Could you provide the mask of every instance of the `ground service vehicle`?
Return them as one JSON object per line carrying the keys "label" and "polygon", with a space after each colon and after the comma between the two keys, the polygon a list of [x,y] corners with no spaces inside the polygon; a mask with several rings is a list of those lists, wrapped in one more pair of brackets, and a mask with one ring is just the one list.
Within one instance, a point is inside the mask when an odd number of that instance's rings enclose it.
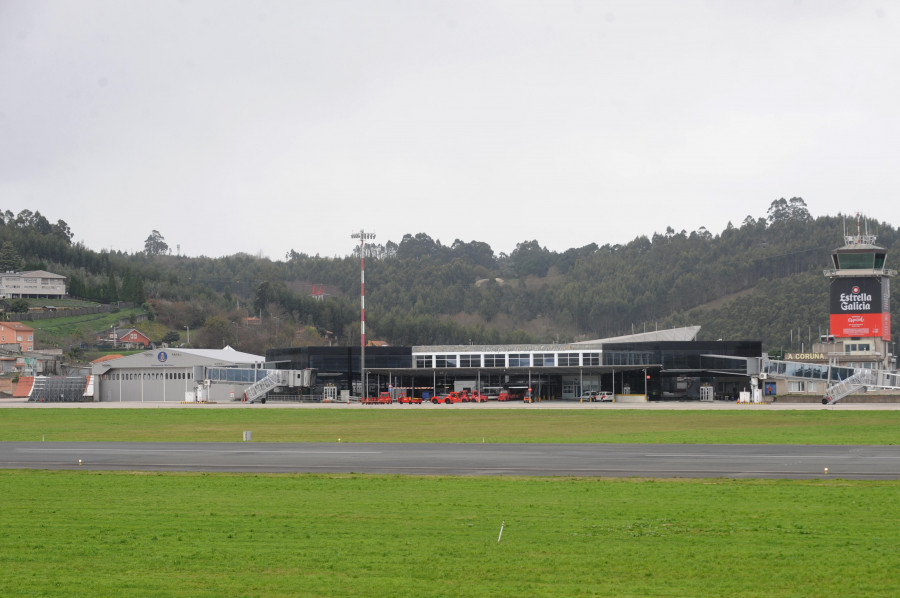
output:
{"label": "ground service vehicle", "polygon": [[364,397],[360,399],[360,404],[391,404],[393,400],[389,392],[384,391],[380,393],[378,397]]}
{"label": "ground service vehicle", "polygon": [[424,400],[420,397],[410,397],[405,394],[397,397],[397,402],[401,404],[422,404]]}
{"label": "ground service vehicle", "polygon": [[499,395],[498,398],[499,401],[519,400],[524,400],[526,387],[521,388],[511,388],[502,390]]}
{"label": "ground service vehicle", "polygon": [[476,390],[474,391],[464,390],[459,392],[460,397],[463,402],[485,402],[487,399],[487,397]]}
{"label": "ground service vehicle", "polygon": [[499,387],[484,387],[482,390],[482,394],[489,400],[499,400],[499,395],[502,389]]}
{"label": "ground service vehicle", "polygon": [[446,404],[457,403],[462,402],[462,398],[459,392],[454,391],[445,395],[432,397],[431,402],[434,404]]}
{"label": "ground service vehicle", "polygon": [[614,394],[606,391],[589,391],[582,394],[580,398],[581,402],[612,402]]}
{"label": "ground service vehicle", "polygon": [[469,394],[469,402],[476,402],[480,403],[483,402],[487,402],[488,399],[487,395],[483,394],[476,390]]}

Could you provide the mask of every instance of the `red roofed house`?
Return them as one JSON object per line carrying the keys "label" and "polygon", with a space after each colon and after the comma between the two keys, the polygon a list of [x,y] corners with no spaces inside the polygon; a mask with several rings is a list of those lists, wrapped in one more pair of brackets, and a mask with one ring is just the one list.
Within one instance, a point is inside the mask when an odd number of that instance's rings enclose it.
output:
{"label": "red roofed house", "polygon": [[0,345],[18,344],[21,351],[34,351],[34,329],[19,322],[0,322]]}
{"label": "red roofed house", "polygon": [[151,344],[151,340],[141,332],[136,329],[117,329],[109,332],[107,335],[102,335],[97,338],[98,342],[106,342],[125,348],[136,348],[139,346],[145,348],[149,348]]}

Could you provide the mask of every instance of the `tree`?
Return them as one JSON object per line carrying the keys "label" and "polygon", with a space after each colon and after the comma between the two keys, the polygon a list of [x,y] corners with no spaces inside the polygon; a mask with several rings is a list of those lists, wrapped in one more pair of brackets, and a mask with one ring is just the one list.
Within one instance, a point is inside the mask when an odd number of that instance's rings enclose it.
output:
{"label": "tree", "polygon": [[72,274],[69,278],[69,288],[68,293],[71,297],[78,298],[82,298],[86,296],[86,286],[83,278],[77,274]]}
{"label": "tree", "polygon": [[488,268],[493,267],[495,260],[493,251],[488,243],[474,241],[466,243],[457,238],[451,246],[451,251],[454,257],[460,258],[474,265],[479,265]]}
{"label": "tree", "polygon": [[791,219],[802,222],[812,222],[812,218],[803,199],[799,197],[794,197],[789,200],[789,204],[791,216]]}
{"label": "tree", "polygon": [[549,267],[552,259],[548,250],[540,245],[537,240],[529,241],[518,243],[515,250],[509,256],[516,275],[523,277],[528,275],[545,276]]}
{"label": "tree", "polygon": [[171,345],[179,341],[180,340],[180,336],[179,332],[175,331],[169,331],[162,337],[161,341],[166,344]]}
{"label": "tree", "polygon": [[20,269],[22,260],[11,241],[5,241],[0,249],[0,271],[5,272],[14,272]]}
{"label": "tree", "polygon": [[234,343],[235,333],[235,328],[233,324],[222,315],[216,315],[206,319],[204,323],[204,327],[199,333],[203,344],[208,347],[222,347]]}
{"label": "tree", "polygon": [[133,275],[130,269],[125,271],[119,292],[119,299],[125,301],[132,302],[138,304],[144,303],[145,299],[143,280],[141,277]]}
{"label": "tree", "polygon": [[107,283],[104,289],[103,298],[106,303],[113,303],[119,301],[118,283],[114,274],[111,270],[108,275]]}
{"label": "tree", "polygon": [[68,224],[63,220],[58,220],[57,223],[51,226],[52,234],[53,234],[61,239],[69,246],[73,237],[73,234]]}
{"label": "tree", "polygon": [[26,299],[20,298],[19,299],[15,299],[10,302],[9,312],[13,313],[27,313],[29,308],[29,303]]}
{"label": "tree", "polygon": [[805,201],[799,197],[794,197],[789,200],[782,198],[773,201],[768,210],[768,221],[770,225],[776,222],[795,221],[807,223],[813,221],[809,213]]}
{"label": "tree", "polygon": [[164,255],[168,253],[169,247],[166,243],[163,237],[157,230],[153,230],[145,241],[145,252],[149,255]]}

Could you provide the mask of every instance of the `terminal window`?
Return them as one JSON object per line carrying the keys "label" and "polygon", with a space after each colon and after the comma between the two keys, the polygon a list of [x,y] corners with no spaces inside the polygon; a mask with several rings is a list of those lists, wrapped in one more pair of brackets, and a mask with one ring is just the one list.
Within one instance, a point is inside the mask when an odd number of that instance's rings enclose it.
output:
{"label": "terminal window", "polygon": [[534,365],[539,366],[551,367],[555,366],[555,353],[536,353],[533,355]]}
{"label": "terminal window", "polygon": [[435,355],[435,367],[457,367],[457,355]]}
{"label": "terminal window", "polygon": [[587,366],[600,366],[600,352],[591,352],[589,353],[582,353],[582,365]]}
{"label": "terminal window", "polygon": [[557,357],[558,361],[558,365],[561,367],[570,366],[579,366],[579,353],[559,353]]}
{"label": "terminal window", "polygon": [[531,354],[520,354],[510,353],[509,356],[509,367],[527,367],[531,366]]}
{"label": "terminal window", "polygon": [[433,368],[433,355],[416,355],[416,368]]}
{"label": "terminal window", "polygon": [[460,355],[460,367],[481,367],[481,354],[466,354],[464,355]]}
{"label": "terminal window", "polygon": [[506,363],[505,354],[484,354],[484,367],[505,367]]}

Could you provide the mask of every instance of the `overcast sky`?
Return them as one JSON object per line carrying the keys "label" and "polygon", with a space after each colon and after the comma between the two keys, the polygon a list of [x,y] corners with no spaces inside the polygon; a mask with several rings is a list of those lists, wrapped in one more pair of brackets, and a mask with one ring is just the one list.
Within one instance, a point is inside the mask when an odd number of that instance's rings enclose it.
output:
{"label": "overcast sky", "polygon": [[153,229],[159,231],[175,254],[219,256],[243,252],[281,260],[290,249],[312,255],[347,255],[355,248],[351,233],[364,229],[382,243],[421,231],[449,246],[455,239],[485,241],[499,254],[533,238],[555,252],[595,243],[625,243],[640,235],[705,228],[715,234],[749,216],[764,217],[773,199],[803,196],[813,216],[861,213],[895,225],[900,174],[900,3],[892,1],[614,1],[318,0],[312,1],[0,0],[0,210],[38,210],[52,222],[62,219],[88,248],[138,252]]}

